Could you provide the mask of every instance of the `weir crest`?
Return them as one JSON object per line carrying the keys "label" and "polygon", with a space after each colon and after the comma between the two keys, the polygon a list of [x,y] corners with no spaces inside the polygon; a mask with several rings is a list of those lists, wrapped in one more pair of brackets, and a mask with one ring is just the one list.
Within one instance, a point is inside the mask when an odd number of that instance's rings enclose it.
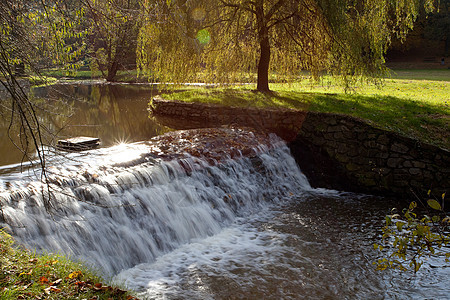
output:
{"label": "weir crest", "polygon": [[[95,150],[90,155],[80,154],[69,154],[63,165],[56,159],[49,162],[49,187],[32,179],[13,180],[19,175],[10,174],[11,181],[2,183],[0,197],[2,213],[0,226],[5,227],[20,243],[39,251],[61,252],[92,265],[108,277],[142,263],[152,263],[158,258],[195,239],[213,236],[240,217],[261,211],[274,204],[280,204],[283,200],[312,190],[307,180],[298,167],[287,146],[279,138],[229,129],[191,131],[190,140],[182,134],[169,136],[170,145],[147,142],[123,145]],[[204,148],[204,153],[187,153],[181,145],[204,142],[204,146],[221,135],[224,140],[235,142],[228,152],[222,147],[222,152]],[[250,139],[259,142],[251,149],[240,149],[240,142],[234,137],[247,134]],[[50,209],[45,209],[45,199],[50,201]],[[174,153],[168,154],[166,150],[170,148]],[[177,154],[175,148],[181,150]]]}

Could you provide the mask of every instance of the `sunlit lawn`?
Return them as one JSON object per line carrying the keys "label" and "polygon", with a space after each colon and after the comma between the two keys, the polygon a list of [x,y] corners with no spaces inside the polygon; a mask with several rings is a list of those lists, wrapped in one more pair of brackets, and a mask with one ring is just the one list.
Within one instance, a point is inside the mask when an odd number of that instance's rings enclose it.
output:
{"label": "sunlit lawn", "polygon": [[423,80],[444,81],[450,81],[450,69],[441,69],[402,69],[396,69],[391,71],[390,78],[395,79]]}
{"label": "sunlit lawn", "polygon": [[[438,74],[442,81],[436,81],[412,79],[386,79],[380,87],[371,83],[353,87],[350,91],[346,91],[331,79],[325,79],[319,83],[308,80],[303,80],[290,84],[280,84],[274,83],[269,86],[275,92],[270,96],[260,93],[254,92],[255,85],[247,85],[230,88],[191,88],[181,92],[164,94],[163,98],[192,102],[202,102],[238,106],[277,107],[293,108],[311,111],[337,113],[351,115],[365,120],[377,127],[389,130],[448,149],[450,148],[450,80],[443,80],[447,71],[450,76],[450,70],[444,70]],[[416,74],[415,78],[421,78],[420,74]]]}

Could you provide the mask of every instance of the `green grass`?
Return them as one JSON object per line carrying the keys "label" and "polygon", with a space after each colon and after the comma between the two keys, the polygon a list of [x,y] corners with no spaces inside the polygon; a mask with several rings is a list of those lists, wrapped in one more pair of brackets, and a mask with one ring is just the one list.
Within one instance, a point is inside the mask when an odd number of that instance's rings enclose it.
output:
{"label": "green grass", "polygon": [[[43,76],[53,77],[58,79],[79,80],[103,79],[103,75],[100,71],[82,70],[78,70],[74,72],[70,73],[64,70],[58,69],[51,69],[43,72]],[[122,70],[117,72],[115,79],[115,81],[120,82],[148,82],[147,77],[142,75],[137,76],[137,70]]]}
{"label": "green grass", "polygon": [[36,86],[34,87],[41,86],[50,85],[56,83],[57,79],[55,77],[45,76],[29,76],[28,79],[31,85]]}
{"label": "green grass", "polygon": [[90,79],[101,78],[102,76],[101,72],[99,71],[95,71],[95,72],[88,70],[79,70],[77,71],[72,73],[68,73],[67,71],[59,69],[50,69],[52,70],[47,70],[42,73],[46,76],[49,76],[57,78],[68,78],[80,80]]}
{"label": "green grass", "polygon": [[163,94],[162,97],[171,100],[220,104],[229,106],[258,107],[280,107],[298,109],[310,111],[345,114],[366,120],[376,127],[396,132],[403,135],[448,149],[450,148],[450,81],[442,81],[390,79],[385,80],[382,86],[367,84],[353,88],[351,92],[345,91],[334,79],[326,78],[319,83],[304,80],[291,84],[271,84],[270,86],[274,93],[270,95],[254,92],[255,86],[250,85],[227,88],[190,88],[180,92]]}
{"label": "green grass", "polygon": [[440,81],[450,81],[450,69],[435,69],[421,70],[401,69],[398,69],[391,71],[391,75],[390,78],[395,79],[423,80]]}
{"label": "green grass", "polygon": [[29,251],[15,246],[12,237],[0,229],[0,299],[4,300],[15,299],[136,299],[127,292],[118,288],[101,284],[101,279],[81,264],[71,261],[64,256],[54,255],[37,255]]}

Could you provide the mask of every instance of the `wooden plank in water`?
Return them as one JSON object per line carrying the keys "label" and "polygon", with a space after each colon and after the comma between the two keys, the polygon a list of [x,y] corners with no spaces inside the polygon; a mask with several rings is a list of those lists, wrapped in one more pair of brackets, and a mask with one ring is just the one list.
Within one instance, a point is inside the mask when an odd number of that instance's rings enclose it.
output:
{"label": "wooden plank in water", "polygon": [[100,144],[100,140],[99,138],[87,137],[76,137],[67,139],[57,141],[57,148],[64,150],[75,151],[79,151],[88,150],[96,148]]}

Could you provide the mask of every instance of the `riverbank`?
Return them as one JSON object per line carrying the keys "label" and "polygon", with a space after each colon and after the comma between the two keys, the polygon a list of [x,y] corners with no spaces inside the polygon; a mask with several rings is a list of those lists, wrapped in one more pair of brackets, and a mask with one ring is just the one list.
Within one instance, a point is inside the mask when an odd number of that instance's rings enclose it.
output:
{"label": "riverbank", "polygon": [[0,229],[0,298],[5,300],[14,299],[125,299],[129,300],[136,299],[128,292],[120,288],[102,284],[102,279],[80,263],[72,261],[65,257],[60,255],[38,255],[15,244],[11,236]]}

